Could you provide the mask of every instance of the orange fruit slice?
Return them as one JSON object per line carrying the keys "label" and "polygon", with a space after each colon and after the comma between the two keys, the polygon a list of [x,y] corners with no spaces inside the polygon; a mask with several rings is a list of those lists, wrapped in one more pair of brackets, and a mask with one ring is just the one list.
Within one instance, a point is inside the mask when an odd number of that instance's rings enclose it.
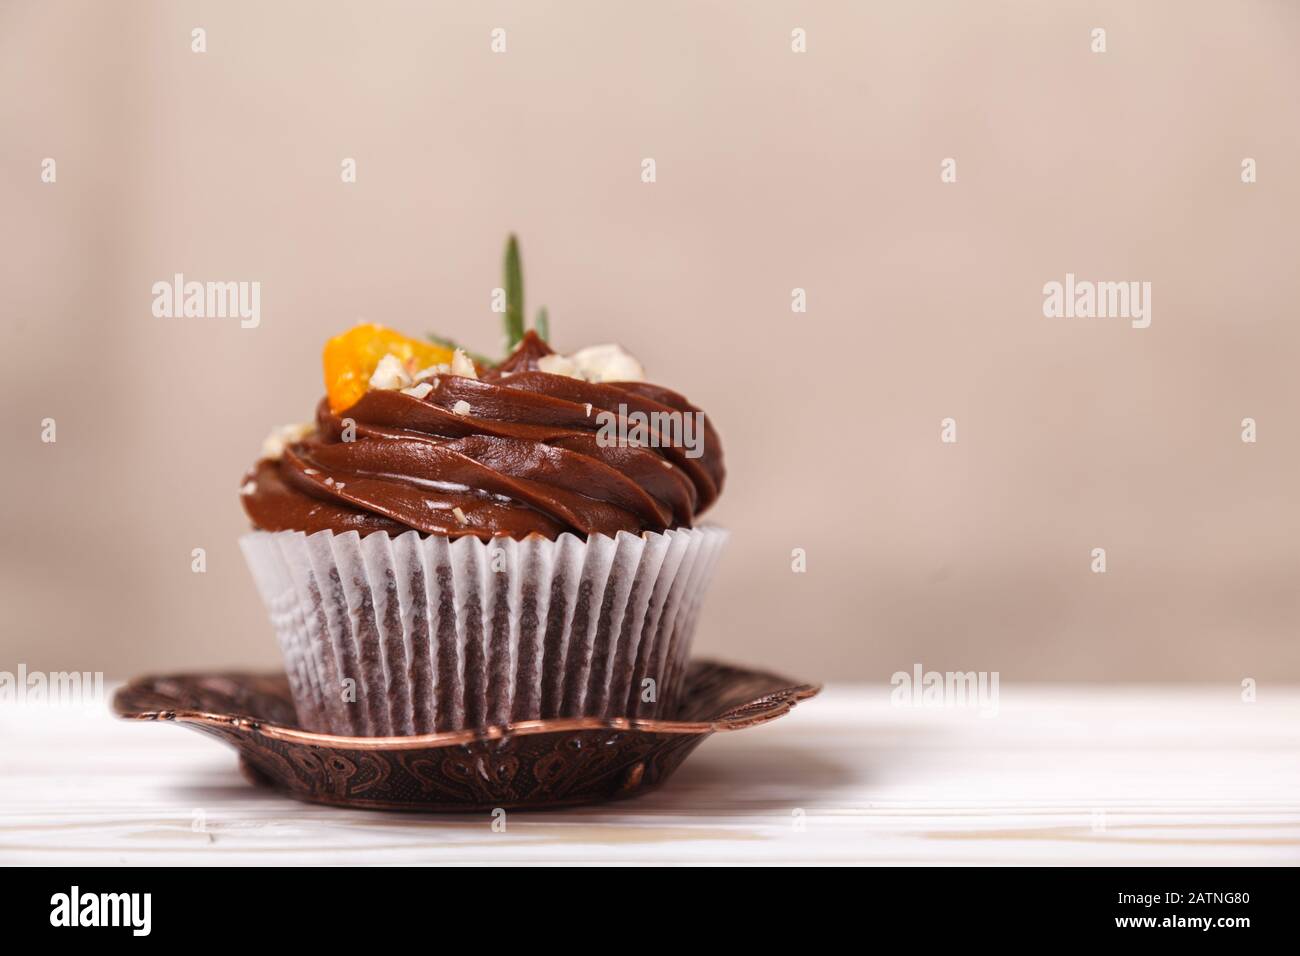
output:
{"label": "orange fruit slice", "polygon": [[403,363],[412,375],[430,366],[452,362],[453,350],[425,341],[410,338],[380,325],[367,323],[359,325],[327,341],[323,353],[324,380],[331,411],[338,413],[351,406],[365,394],[369,387],[369,381],[384,355],[393,355]]}

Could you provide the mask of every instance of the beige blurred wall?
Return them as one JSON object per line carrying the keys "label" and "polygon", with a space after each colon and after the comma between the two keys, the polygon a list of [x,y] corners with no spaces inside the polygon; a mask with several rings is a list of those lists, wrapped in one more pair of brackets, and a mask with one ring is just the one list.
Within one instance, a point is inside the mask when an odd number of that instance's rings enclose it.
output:
{"label": "beige blurred wall", "polygon": [[[616,339],[710,412],[724,439],[731,477],[712,518],[735,534],[701,624],[700,650],[820,679],[878,679],[909,668],[1001,670],[1004,680],[1300,679],[1297,215],[1300,211],[1300,5],[1286,2],[944,3],[60,3],[0,2],[0,283],[4,533],[0,559],[0,668],[101,669],[117,677],[144,670],[273,665],[274,641],[238,552],[238,482],[270,425],[308,418],[320,392],[319,345],[362,318],[495,349],[500,331],[488,304],[506,231],[522,235],[529,303],[549,305],[558,347]],[[150,285],[178,271],[193,279],[261,281],[262,323],[152,318]],[[1041,287],[1065,276],[1153,283],[1153,322],[1043,318]],[[1257,158],[1259,182],[1240,183],[1241,158]],[[1107,53],[1089,52],[1089,29],[1107,29]],[[490,53],[489,30],[506,28],[508,53]],[[359,182],[340,183],[342,158],[357,159]],[[791,288],[807,289],[808,313],[791,313]],[[658,182],[639,182],[641,158],[656,159]],[[958,443],[939,442],[944,417],[957,419]],[[790,52],[792,28],[807,29],[807,54]],[[42,158],[57,159],[57,184],[40,182]],[[1107,574],[1090,572],[1092,548],[1107,549]],[[208,52],[190,52],[192,27],[206,28]],[[807,549],[807,574],[791,573],[791,549]],[[944,157],[957,159],[958,182],[939,182]],[[40,442],[42,418],[57,419],[57,443]],[[1258,420],[1257,444],[1238,437],[1245,416]],[[194,547],[207,549],[207,573],[190,572]]]}

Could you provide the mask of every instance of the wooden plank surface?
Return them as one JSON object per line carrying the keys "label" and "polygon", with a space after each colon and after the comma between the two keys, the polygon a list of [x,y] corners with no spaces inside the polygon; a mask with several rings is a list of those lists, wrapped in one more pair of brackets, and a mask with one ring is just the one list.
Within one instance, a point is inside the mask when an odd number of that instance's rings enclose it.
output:
{"label": "wooden plank surface", "polygon": [[510,812],[504,832],[493,832],[490,817],[356,812],[300,804],[247,784],[238,773],[232,751],[177,726],[116,722],[102,704],[79,709],[0,704],[0,863],[116,864],[410,863],[862,862],[884,864],[1300,864],[1300,688],[1261,688],[1258,703],[1242,703],[1237,687],[1002,687],[998,714],[890,705],[887,687],[836,686],[771,725],[711,738],[663,789],[634,801],[547,813]]}

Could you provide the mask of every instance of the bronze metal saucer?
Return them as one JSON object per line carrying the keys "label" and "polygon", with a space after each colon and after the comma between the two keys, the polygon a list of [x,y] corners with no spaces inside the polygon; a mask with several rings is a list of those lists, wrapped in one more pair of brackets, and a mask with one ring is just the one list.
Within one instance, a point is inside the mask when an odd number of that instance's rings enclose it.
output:
{"label": "bronze metal saucer", "polygon": [[677,720],[609,718],[559,718],[524,721],[508,725],[403,737],[343,737],[299,730],[287,683],[283,674],[194,674],[137,678],[118,690],[111,705],[119,717],[136,720],[173,720],[220,739],[237,749],[245,776],[301,800],[357,808],[422,811],[460,811],[567,806],[635,796],[661,784],[704,739],[714,732],[744,729],[776,719],[822,688],[771,674],[699,659],[689,665],[683,702]]}

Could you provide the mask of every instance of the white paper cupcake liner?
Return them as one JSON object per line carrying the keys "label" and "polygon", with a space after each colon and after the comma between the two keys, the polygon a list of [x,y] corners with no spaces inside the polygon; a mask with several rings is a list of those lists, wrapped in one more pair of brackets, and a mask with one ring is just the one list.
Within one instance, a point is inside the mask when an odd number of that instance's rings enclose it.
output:
{"label": "white paper cupcake liner", "polygon": [[413,530],[400,536],[256,531],[241,538],[241,545],[278,637],[299,719],[308,730],[352,736],[408,735],[563,716],[674,717],[701,599],[728,534],[720,529],[704,528],[632,535],[513,539],[423,537]]}

